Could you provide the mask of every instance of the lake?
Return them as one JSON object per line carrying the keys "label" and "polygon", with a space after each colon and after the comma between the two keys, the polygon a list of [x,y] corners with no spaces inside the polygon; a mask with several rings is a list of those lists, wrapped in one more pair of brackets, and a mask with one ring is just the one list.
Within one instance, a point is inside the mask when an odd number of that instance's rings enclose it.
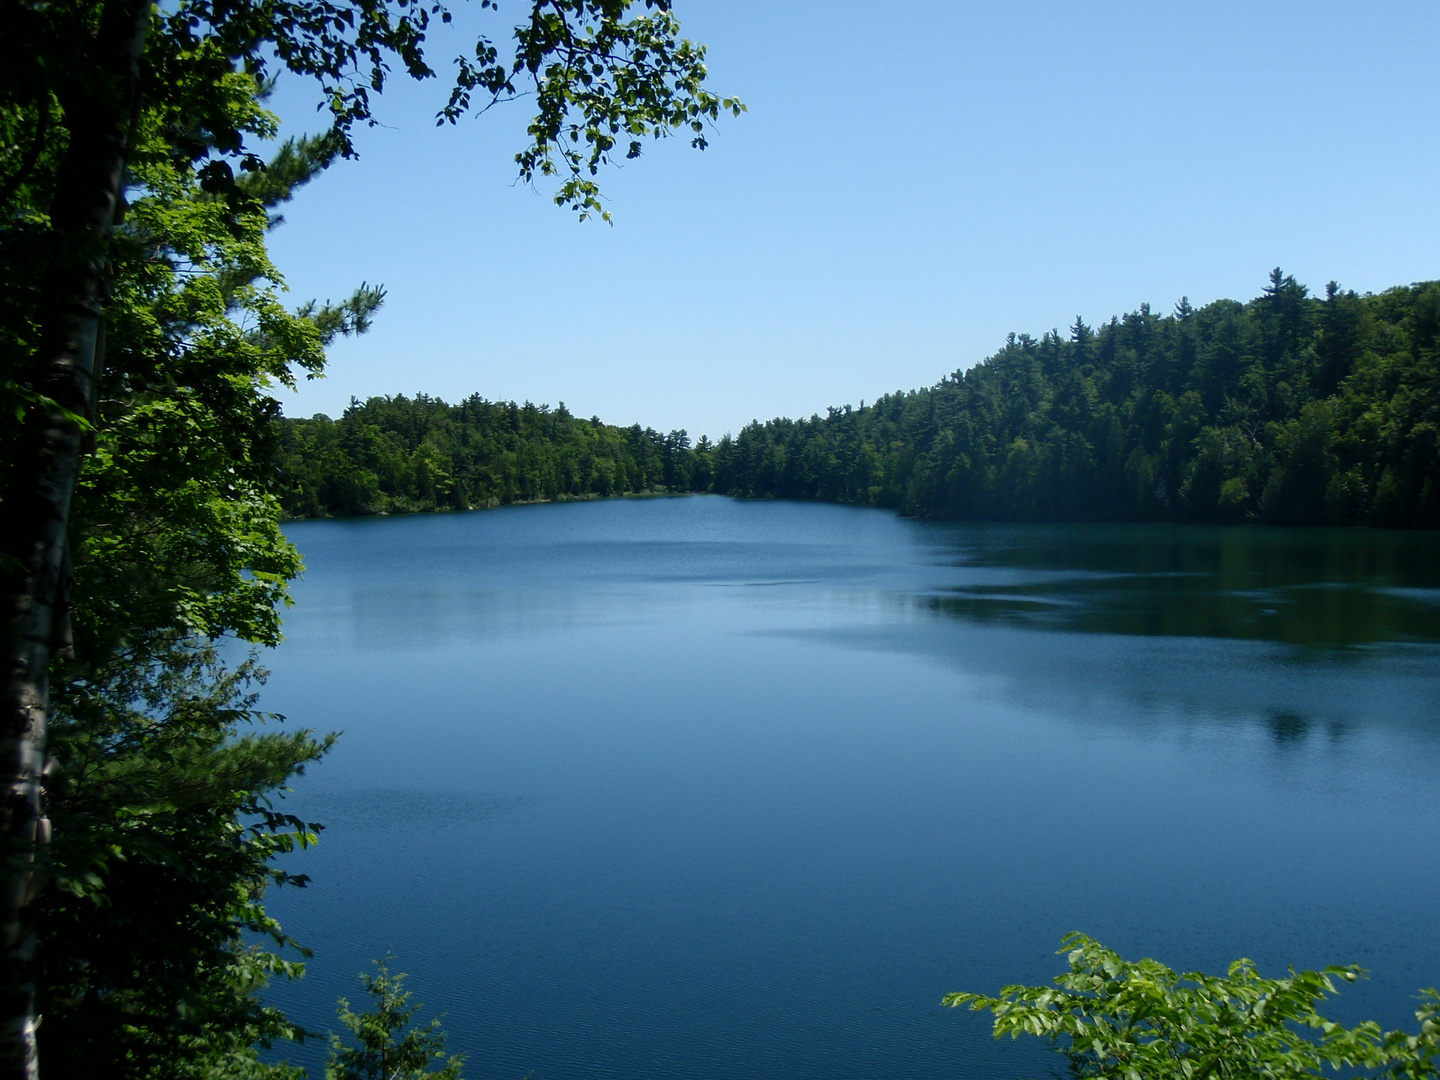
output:
{"label": "lake", "polygon": [[[314,878],[310,888],[272,892],[269,907],[315,954],[306,977],[269,995],[307,1027],[329,1029],[337,996],[362,997],[356,975],[388,952],[429,1016],[438,1011],[471,1079],[993,1077],[1056,1076],[1062,1064],[1037,1041],[994,1043],[987,1016],[939,1007],[944,993],[1047,981],[1061,970],[1060,937],[1079,928],[1125,955],[1218,972],[1242,955],[1264,973],[1358,961],[1371,973],[1329,1008],[1334,1019],[1413,1026],[1414,991],[1440,981],[1440,547],[1435,534],[1235,528],[932,524],[854,507],[690,497],[524,506],[474,513],[292,524],[286,529],[308,562],[262,702],[293,725],[345,732],[331,756],[299,781],[284,807],[328,826],[319,845],[285,864]],[[290,1056],[314,1067],[324,1051],[314,1042]]]}

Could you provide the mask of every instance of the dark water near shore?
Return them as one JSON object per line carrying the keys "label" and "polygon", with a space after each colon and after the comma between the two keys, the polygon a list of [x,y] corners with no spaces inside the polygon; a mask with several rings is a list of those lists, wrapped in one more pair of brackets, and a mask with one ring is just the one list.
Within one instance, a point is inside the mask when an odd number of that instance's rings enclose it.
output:
{"label": "dark water near shore", "polygon": [[[1049,1077],[1059,1066],[1038,1044],[992,1042],[985,1017],[939,1008],[944,992],[1049,980],[1062,934],[1079,928],[1126,954],[1215,971],[1245,954],[1266,972],[1358,961],[1372,976],[1334,1003],[1334,1018],[1411,1025],[1415,989],[1440,983],[1440,552],[1434,534],[1107,526],[948,526],[844,507],[694,498],[521,507],[475,514],[296,524],[288,530],[308,562],[263,701],[296,725],[345,731],[330,759],[299,781],[287,808],[328,824],[320,846],[291,860],[314,884],[273,894],[271,910],[316,953],[306,979],[271,994],[311,1028],[331,1027],[336,996],[359,997],[356,974],[388,951],[479,1078],[678,1077]],[[314,1044],[291,1056],[314,1066],[323,1051]]]}

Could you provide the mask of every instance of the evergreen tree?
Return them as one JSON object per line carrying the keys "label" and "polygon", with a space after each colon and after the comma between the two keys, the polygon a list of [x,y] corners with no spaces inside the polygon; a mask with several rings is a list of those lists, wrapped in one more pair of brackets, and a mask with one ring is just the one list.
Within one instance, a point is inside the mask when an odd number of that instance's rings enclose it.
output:
{"label": "evergreen tree", "polygon": [[1000,351],[968,371],[955,373],[927,389],[889,394],[867,407],[831,409],[826,417],[751,424],[707,454],[711,489],[736,495],[823,499],[889,507],[909,514],[963,519],[1249,521],[1291,524],[1366,524],[1433,528],[1440,524],[1440,369],[1440,283],[1413,285],[1362,298],[1331,285],[1323,302],[1277,268],[1262,296],[1245,305],[1223,299],[1196,310],[1183,298],[1170,316],[1157,316],[1147,307],[1093,329],[1077,317],[1068,336],[1011,334]]}
{"label": "evergreen tree", "polygon": [[476,394],[455,406],[424,395],[400,396],[354,401],[337,421],[323,416],[277,422],[284,474],[283,505],[292,516],[351,515],[479,508],[516,503],[705,489],[710,477],[700,464],[704,451],[692,446],[683,429],[664,435],[638,425],[622,428],[576,418],[562,407],[487,401]]}

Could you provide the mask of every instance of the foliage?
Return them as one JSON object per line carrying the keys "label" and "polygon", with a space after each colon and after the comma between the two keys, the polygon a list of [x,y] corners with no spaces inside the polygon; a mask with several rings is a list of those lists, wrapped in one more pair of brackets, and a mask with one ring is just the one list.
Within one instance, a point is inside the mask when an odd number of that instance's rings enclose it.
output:
{"label": "foliage", "polygon": [[1083,934],[1072,933],[1063,940],[1070,970],[1055,979],[1055,987],[1007,986],[995,997],[972,993],[950,993],[943,1004],[993,1012],[995,1036],[1028,1034],[1051,1039],[1068,1055],[1077,1075],[1119,1080],[1203,1080],[1208,1077],[1292,1080],[1326,1075],[1326,1070],[1342,1074],[1418,1078],[1436,1076],[1440,1050],[1440,994],[1425,990],[1417,1013],[1420,1033],[1384,1032],[1371,1021],[1348,1028],[1325,1019],[1315,1007],[1342,982],[1352,982],[1363,974],[1356,965],[1298,972],[1276,979],[1262,978],[1248,959],[1236,960],[1222,978],[1195,972],[1180,975],[1154,960],[1127,961]]}
{"label": "foliage", "polygon": [[454,406],[422,395],[415,397],[375,398],[351,404],[340,419],[281,420],[278,433],[285,476],[284,507],[293,516],[347,515],[483,507],[518,502],[606,496],[657,491],[689,491],[708,483],[704,454],[707,443],[693,450],[685,430],[663,435],[651,429],[617,427],[572,416],[566,408],[487,401],[475,395]]}
{"label": "foliage", "polygon": [[287,1068],[260,1066],[252,1045],[303,1035],[255,996],[269,977],[298,975],[300,964],[274,951],[293,944],[261,906],[268,885],[304,882],[271,865],[273,855],[313,843],[318,827],[276,810],[269,796],[327,750],[331,739],[315,739],[308,731],[240,733],[245,724],[271,719],[256,711],[252,685],[262,674],[251,660],[226,671],[212,648],[178,636],[167,650],[153,649],[145,664],[118,663],[102,676],[70,689],[51,744],[65,771],[50,784],[50,814],[57,832],[50,854],[54,879],[41,904],[41,1052],[48,1076],[206,1077],[291,1075]]}
{"label": "foliage", "polygon": [[[534,114],[514,161],[523,180],[557,177],[556,203],[573,207],[583,219],[597,213],[608,221],[595,176],[616,155],[639,157],[644,141],[688,131],[694,148],[706,147],[705,127],[726,111],[737,116],[746,108],[737,98],[717,96],[706,87],[705,48],[686,40],[667,0],[530,0],[522,17],[499,34],[482,33],[454,59],[453,87],[437,114],[437,123],[455,123],[464,113],[523,98],[533,102]],[[454,18],[441,0],[184,0],[160,6],[152,21],[142,61],[141,90],[148,108],[170,110],[172,121],[165,151],[178,163],[193,164],[209,190],[234,198],[245,175],[264,169],[254,132],[238,122],[224,95],[211,92],[239,72],[264,85],[285,71],[313,82],[318,103],[331,117],[327,137],[337,153],[352,157],[354,125],[374,124],[372,97],[382,93],[397,67],[416,80],[433,79],[431,34]],[[44,175],[42,158],[91,97],[106,90],[92,69],[104,60],[95,38],[98,23],[129,6],[112,0],[56,0],[16,4],[9,26],[17,53],[0,78],[0,131],[5,137],[0,176],[0,201]],[[478,0],[480,10],[499,11],[494,0]]]}
{"label": "foliage", "polygon": [[1002,350],[967,371],[957,371],[931,388],[885,395],[870,406],[831,408],[826,416],[753,423],[718,443],[712,456],[715,490],[743,496],[815,499],[888,507],[913,515],[963,519],[1253,521],[1286,524],[1364,524],[1434,528],[1440,525],[1440,283],[1422,283],[1362,297],[1331,284],[1321,301],[1277,268],[1264,295],[1244,305],[1222,300],[1194,310],[1184,299],[1168,317],[1141,309],[1093,330],[1077,318],[1069,334],[1011,335]]}
{"label": "foliage", "polygon": [[1223,300],[1196,310],[1183,301],[1170,317],[1141,310],[1093,331],[1077,319],[1069,337],[1011,335],[1003,351],[926,389],[887,395],[869,406],[831,408],[825,417],[753,423],[716,443],[634,427],[622,429],[576,418],[564,410],[471,398],[454,407],[424,396],[353,402],[340,419],[281,420],[288,513],[300,516],[416,511],[655,490],[708,490],[740,496],[815,499],[887,507],[922,517],[1024,520],[1149,520],[1440,527],[1440,282],[1402,287],[1364,298],[1330,285],[1322,302],[1277,270],[1265,295],[1245,305]]}
{"label": "foliage", "polygon": [[[136,1077],[288,1076],[291,1069],[260,1064],[253,1046],[301,1034],[256,996],[268,977],[300,970],[281,950],[294,945],[261,907],[267,886],[304,881],[270,866],[272,855],[313,842],[317,828],[277,810],[271,799],[331,743],[306,731],[284,732],[257,710],[253,687],[264,675],[253,659],[227,666],[213,643],[223,636],[268,646],[279,641],[279,613],[301,559],[279,530],[270,386],[321,366],[326,339],[360,327],[382,295],[364,288],[344,304],[289,313],[278,298],[283,283],[264,252],[271,211],[335,155],[321,139],[287,143],[279,151],[275,173],[247,186],[247,199],[227,200],[206,191],[197,173],[168,152],[171,118],[154,110],[139,117],[129,176],[131,201],[113,242],[104,394],[94,404],[91,452],[84,460],[70,514],[72,639],[51,664],[51,766],[46,799],[55,837],[44,856],[51,882],[36,906],[41,1056],[47,1077],[122,1075]],[[251,77],[234,73],[216,89],[239,125],[259,134],[275,130]]]}
{"label": "foliage", "polygon": [[[0,1070],[24,1069],[33,1049],[32,979],[38,977],[46,1074],[159,1076],[284,1074],[257,1061],[251,1044],[295,1032],[254,996],[267,974],[298,969],[274,952],[241,944],[245,929],[288,944],[259,906],[265,885],[297,880],[268,867],[270,855],[313,838],[313,828],[274,810],[269,797],[329,745],[307,733],[239,732],[254,717],[254,662],[227,669],[213,645],[220,636],[273,645],[300,557],[278,529],[274,385],[319,372],[329,338],[363,330],[384,293],[363,287],[344,303],[287,310],[263,241],[279,204],[336,157],[354,155],[351,135],[397,62],[411,77],[428,79],[427,30],[452,18],[438,2],[287,0],[23,0],[6,11],[10,61],[0,72],[0,410],[0,469],[9,660],[4,741],[7,801],[3,968],[0,972]],[[485,36],[457,64],[457,82],[439,122],[512,98],[533,96],[538,110],[516,162],[523,177],[558,176],[558,202],[603,215],[593,177],[615,150],[635,157],[642,140],[685,129],[700,148],[708,122],[744,107],[705,89],[704,49],[681,39],[667,0],[648,0],[638,15],[629,0],[536,0],[515,30],[509,59]],[[261,99],[273,75],[286,71],[315,80],[330,130],[282,145],[267,163],[261,155],[278,126]],[[42,814],[38,779],[48,711],[53,734]],[[53,885],[35,898],[37,856]],[[37,974],[31,948],[36,926],[44,939]]]}
{"label": "foliage", "polygon": [[339,1000],[338,1017],[357,1045],[351,1047],[338,1035],[331,1034],[331,1050],[325,1073],[326,1080],[417,1080],[422,1077],[437,1080],[460,1080],[464,1055],[447,1055],[439,1017],[422,1026],[411,1022],[420,1005],[410,1004],[413,994],[403,989],[404,974],[390,975],[386,961],[376,961],[377,973],[360,975],[365,990],[375,999],[372,1010],[356,1014],[346,999]]}
{"label": "foliage", "polygon": [[625,159],[640,157],[644,138],[664,138],[673,131],[690,130],[692,148],[706,148],[705,125],[725,111],[737,116],[746,108],[736,97],[719,98],[705,88],[705,49],[679,37],[679,25],[667,0],[646,0],[646,15],[624,20],[629,0],[543,0],[534,4],[529,24],[515,28],[516,50],[508,69],[497,61],[497,50],[484,40],[476,45],[474,62],[462,57],[457,60],[457,80],[440,119],[451,122],[471,104],[470,93],[478,88],[494,102],[516,97],[526,81],[535,101],[535,114],[527,130],[532,142],[514,156],[522,179],[530,181],[539,176],[563,178],[554,197],[555,204],[574,208],[582,221],[596,213],[609,222],[594,178],[623,142]]}

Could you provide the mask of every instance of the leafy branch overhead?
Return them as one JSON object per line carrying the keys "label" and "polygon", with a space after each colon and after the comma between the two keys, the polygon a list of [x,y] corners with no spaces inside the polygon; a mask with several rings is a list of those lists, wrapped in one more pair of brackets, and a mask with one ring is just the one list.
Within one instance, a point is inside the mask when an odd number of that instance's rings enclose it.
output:
{"label": "leafy branch overhead", "polygon": [[496,50],[487,42],[477,44],[474,62],[459,57],[456,86],[439,120],[453,122],[471,105],[471,91],[482,88],[494,102],[519,95],[524,84],[536,99],[535,115],[527,129],[533,143],[515,156],[522,178],[529,182],[538,175],[564,177],[554,202],[576,208],[582,221],[594,212],[609,220],[599,201],[599,189],[592,179],[622,143],[625,158],[639,157],[645,137],[660,138],[688,128],[693,148],[706,148],[705,125],[726,111],[737,117],[746,108],[736,97],[719,97],[706,89],[705,48],[679,37],[679,24],[666,0],[647,0],[648,14],[625,21],[626,3],[609,0],[551,0],[535,4],[529,24],[516,27],[516,56],[508,68],[498,63]]}
{"label": "leafy branch overhead", "polygon": [[[594,213],[608,220],[594,176],[617,155],[639,157],[644,140],[687,130],[694,148],[706,147],[705,128],[725,111],[738,116],[746,107],[735,97],[720,97],[706,88],[705,48],[683,38],[669,0],[646,0],[643,12],[632,16],[633,0],[533,0],[528,17],[513,28],[514,52],[506,56],[491,36],[480,35],[469,54],[455,57],[455,81],[436,123],[455,123],[464,113],[522,97],[535,98],[528,144],[514,156],[522,178],[560,177],[555,203],[575,208],[583,221]],[[355,156],[351,132],[357,123],[373,124],[372,96],[383,91],[396,64],[417,81],[436,77],[425,52],[435,22],[452,23],[452,13],[440,0],[351,3],[331,0],[188,0],[161,17],[162,33],[146,55],[158,83],[222,77],[234,61],[262,82],[284,70],[313,79],[331,119],[330,137],[340,155]],[[177,150],[199,155],[218,150],[209,175],[218,184],[234,174],[222,157],[238,159],[241,172],[256,172],[262,165],[221,110],[206,106],[201,95],[196,120],[209,139],[177,142]],[[498,9],[493,0],[480,0],[480,9]]]}

